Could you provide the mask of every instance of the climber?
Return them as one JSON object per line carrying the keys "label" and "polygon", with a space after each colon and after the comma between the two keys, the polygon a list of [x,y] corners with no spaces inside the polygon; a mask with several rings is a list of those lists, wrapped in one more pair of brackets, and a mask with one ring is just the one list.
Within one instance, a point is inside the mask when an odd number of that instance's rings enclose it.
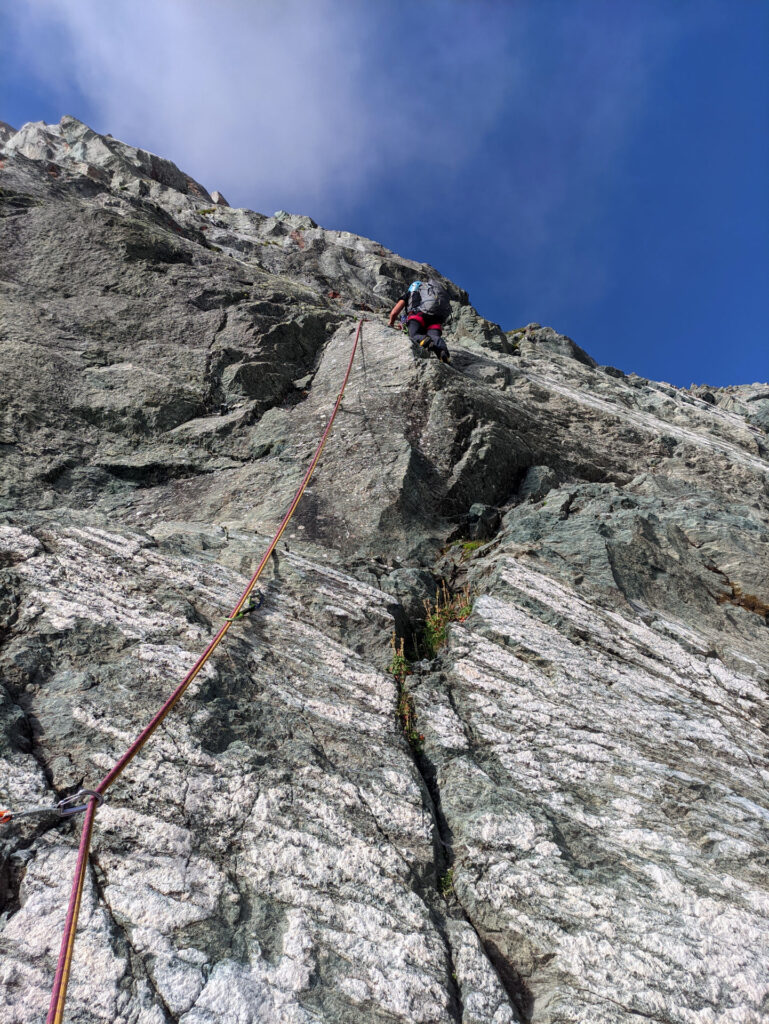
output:
{"label": "climber", "polygon": [[405,311],[406,328],[412,341],[429,351],[433,351],[444,364],[450,362],[450,354],[442,335],[442,328],[450,313],[449,297],[442,285],[435,281],[420,282],[414,281],[389,313],[389,326],[393,327],[397,318]]}

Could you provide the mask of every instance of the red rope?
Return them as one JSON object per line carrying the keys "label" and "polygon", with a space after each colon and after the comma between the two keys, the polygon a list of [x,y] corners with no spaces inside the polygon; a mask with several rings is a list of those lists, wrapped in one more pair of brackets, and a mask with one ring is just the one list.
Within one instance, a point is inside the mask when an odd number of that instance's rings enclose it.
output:
{"label": "red rope", "polygon": [[96,808],[98,804],[96,797],[91,797],[84,818],[75,871],[62,940],[49,1011],[45,1024],[61,1024],[74,949],[75,936],[85,876]]}
{"label": "red rope", "polygon": [[[365,317],[358,324],[354,342],[344,378],[333,409],[310,464],[283,519],[255,571],[230,615],[184,678],[168,699],[95,789],[95,793],[103,794],[111,786],[146,743],[205,665],[229,630],[235,617],[246,604],[260,576],[296,509],[317,465],[339,409],[351,372]],[[46,1024],[61,1024],[74,948],[74,943],[96,807],[99,801],[94,795],[89,801],[85,815],[63,937]]]}

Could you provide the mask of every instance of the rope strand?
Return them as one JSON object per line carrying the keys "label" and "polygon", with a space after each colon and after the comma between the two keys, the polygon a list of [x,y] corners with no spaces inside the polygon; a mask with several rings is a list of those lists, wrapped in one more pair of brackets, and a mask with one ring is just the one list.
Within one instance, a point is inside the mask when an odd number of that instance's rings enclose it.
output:
{"label": "rope strand", "polygon": [[89,800],[83,823],[75,871],[62,940],[49,1011],[45,1024],[61,1024],[64,1010],[67,989],[74,949],[74,944],[85,875],[88,863],[88,856],[96,808],[99,802],[94,795]]}
{"label": "rope strand", "polygon": [[231,613],[190,670],[168,699],[97,786],[89,798],[82,829],[76,866],[60,952],[46,1024],[61,1024],[74,949],[74,944],[96,808],[107,789],[115,782],[173,708],[208,661],[248,602],[261,574],[290,521],[315,470],[340,407],[351,372],[365,318],[361,318],[358,323],[353,345],[345,375],[334,406],[311,462],[286,513],[255,571]]}

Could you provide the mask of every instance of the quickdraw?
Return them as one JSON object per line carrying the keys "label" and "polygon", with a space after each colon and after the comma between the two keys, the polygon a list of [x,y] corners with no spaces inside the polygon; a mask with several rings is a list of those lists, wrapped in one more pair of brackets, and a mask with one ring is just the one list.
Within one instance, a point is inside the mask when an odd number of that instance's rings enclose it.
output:
{"label": "quickdraw", "polygon": [[62,818],[71,817],[86,810],[91,797],[95,798],[100,805],[105,798],[101,794],[93,790],[81,789],[76,793],[64,798],[53,805],[42,805],[18,811],[13,811],[9,809],[0,809],[0,824],[8,824],[15,819],[32,816],[48,814],[54,814]]}
{"label": "quickdraw", "polygon": [[264,596],[261,591],[256,590],[256,600],[253,594],[249,595],[247,603],[237,612],[234,615],[225,617],[225,622],[233,622],[257,610],[262,607],[264,600]]}

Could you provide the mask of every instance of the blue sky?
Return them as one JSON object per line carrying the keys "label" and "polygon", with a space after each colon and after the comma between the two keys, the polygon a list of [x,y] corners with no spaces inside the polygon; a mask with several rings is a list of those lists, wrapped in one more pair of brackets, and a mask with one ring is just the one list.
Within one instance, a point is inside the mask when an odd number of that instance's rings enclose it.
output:
{"label": "blue sky", "polygon": [[130,143],[167,155],[210,189],[219,188],[232,203],[269,213],[281,208],[308,214],[321,224],[373,237],[403,255],[431,263],[468,290],[478,311],[508,329],[537,320],[573,337],[600,362],[686,387],[691,382],[721,385],[769,379],[769,2],[763,0],[330,0],[23,0],[0,10],[0,117],[17,127],[29,120],[57,121],[65,112]]}

